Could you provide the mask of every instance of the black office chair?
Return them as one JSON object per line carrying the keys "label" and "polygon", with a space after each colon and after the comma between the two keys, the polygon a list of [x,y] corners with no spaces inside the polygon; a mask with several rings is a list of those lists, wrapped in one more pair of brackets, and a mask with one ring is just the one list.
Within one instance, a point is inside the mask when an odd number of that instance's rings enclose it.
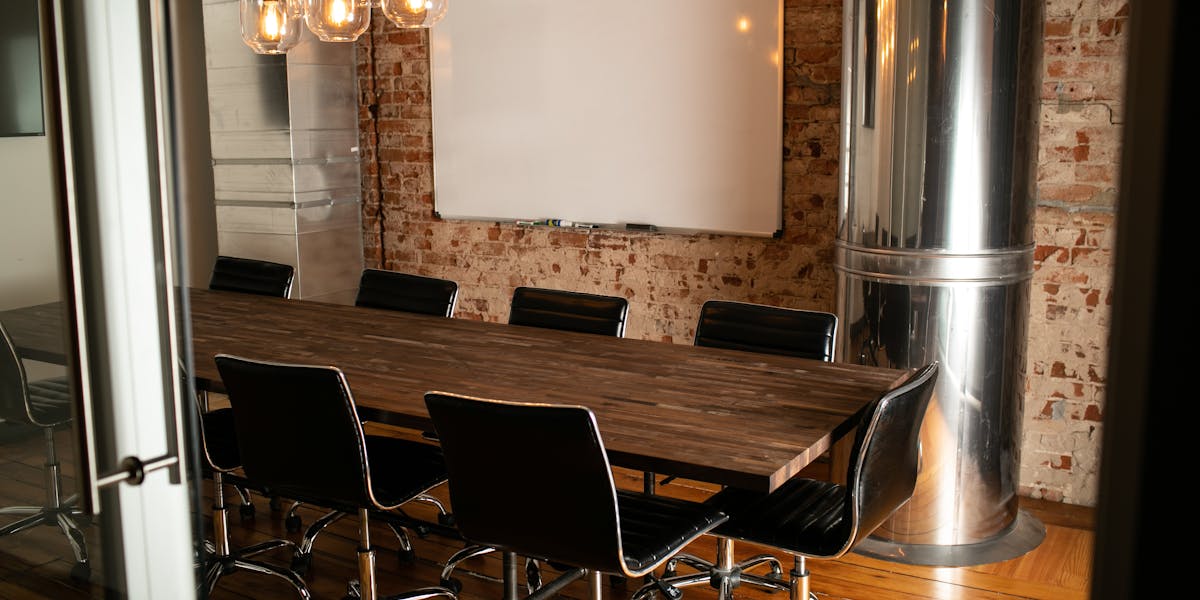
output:
{"label": "black office chair", "polygon": [[284,579],[297,591],[301,598],[309,599],[311,595],[300,574],[292,569],[256,560],[255,556],[282,547],[289,548],[294,555],[297,551],[297,545],[289,539],[272,539],[239,549],[232,549],[228,531],[228,509],[224,501],[224,476],[242,468],[231,408],[223,408],[206,412],[201,411],[196,403],[200,426],[201,447],[204,460],[202,466],[212,481],[213,496],[212,517],[213,541],[205,540],[203,558],[201,564],[204,570],[202,584],[208,595],[211,595],[221,577],[239,570],[268,574]]}
{"label": "black office chair", "polygon": [[[587,576],[593,599],[600,596],[601,572],[632,578],[647,575],[695,539],[726,520],[720,511],[700,503],[617,490],[595,415],[587,407],[491,400],[431,391],[424,398],[442,445],[449,474],[449,492],[460,533],[471,543],[448,561],[447,568],[464,556],[475,556],[488,549],[506,552],[507,585],[515,586],[515,556],[520,555],[568,567],[563,574],[536,591],[539,598],[547,597],[576,579]],[[531,483],[526,465],[512,457],[537,455],[546,475]],[[442,584],[455,589],[461,584],[446,577],[444,572]],[[523,482],[519,491],[513,491],[513,482]]]}
{"label": "black office chair", "polygon": [[[358,580],[350,583],[349,596],[375,600],[375,555],[369,533],[372,516],[388,519],[388,513],[447,480],[441,451],[434,445],[390,437],[364,435],[348,383],[340,369],[330,366],[293,365],[253,360],[221,354],[214,359],[229,396],[240,456],[246,476],[280,495],[347,514],[357,512],[359,519]],[[433,586],[389,597],[396,600],[441,597],[455,598],[452,591]]]}
{"label": "black office chair", "polygon": [[[825,361],[833,361],[838,319],[836,315],[828,312],[788,308],[744,302],[720,300],[708,300],[702,307],[695,334],[694,345],[779,355],[793,356]],[[745,571],[763,565],[770,567],[768,588],[775,590],[783,575],[782,566],[777,558],[768,554],[760,554],[735,564],[727,564],[720,570],[742,577]],[[677,563],[686,564],[700,572],[713,572],[720,567],[690,554],[682,554],[668,562],[665,577],[674,577]],[[653,489],[654,473],[646,473],[648,491]],[[753,584],[759,582],[760,577],[750,577],[743,580]],[[718,538],[718,549],[730,541]],[[663,482],[669,482],[674,477],[666,477]],[[732,557],[732,545],[728,554]]]}
{"label": "black office chair", "polygon": [[357,306],[371,307],[438,316],[452,317],[458,292],[458,284],[450,280],[393,271],[367,268],[362,271],[355,302]]}
{"label": "black office chair", "polygon": [[69,384],[65,376],[29,382],[23,363],[6,328],[0,322],[0,337],[4,340],[0,351],[0,418],[7,422],[26,425],[40,429],[44,437],[46,459],[44,465],[46,484],[44,505],[40,506],[17,506],[0,509],[0,515],[16,515],[25,517],[0,528],[0,538],[21,532],[40,525],[57,526],[65,535],[77,561],[71,571],[71,577],[78,580],[90,579],[91,569],[85,537],[78,521],[85,514],[75,506],[77,495],[62,498],[62,477],[56,451],[55,432],[71,425],[72,407]]}
{"label": "black office chair", "polygon": [[[363,270],[354,305],[359,306],[438,316],[452,317],[456,304],[459,284],[451,280],[387,270],[367,268]],[[452,518],[441,503],[433,496],[416,499],[433,504],[438,510],[439,523],[450,526]],[[422,437],[436,442],[436,432],[424,431]]]}
{"label": "black office chair", "polygon": [[569,291],[528,287],[518,287],[513,291],[508,324],[539,327],[623,337],[628,309],[628,302],[625,298]]}
{"label": "black office chair", "polygon": [[285,298],[289,297],[294,277],[295,269],[290,265],[261,260],[226,256],[218,256],[214,265],[208,289],[232,291]]}
{"label": "black office chair", "polygon": [[[256,259],[219,255],[216,259],[210,278],[209,289],[261,295],[283,298],[289,298],[296,268],[291,265]],[[248,482],[242,481],[236,473],[228,472],[223,476],[239,495],[241,501],[239,511],[243,519],[253,518],[256,512],[248,489]],[[289,531],[299,531],[301,524],[296,512],[298,505],[294,503],[284,519]],[[282,510],[278,497],[271,497],[270,502],[272,510]],[[201,391],[200,401],[202,409],[207,410],[207,396]]]}
{"label": "black office chair", "polygon": [[696,346],[716,347],[779,355],[795,356],[826,361],[833,361],[838,321],[836,314],[819,311],[794,309],[735,301],[709,300],[703,305],[697,326],[694,342]]}
{"label": "black office chair", "polygon": [[769,494],[728,487],[710,498],[705,504],[730,514],[730,519],[712,532],[727,542],[718,548],[718,563],[725,567],[694,574],[663,577],[656,586],[646,585],[633,596],[637,600],[662,589],[709,583],[719,589],[719,599],[728,600],[739,579],[728,575],[732,559],[732,540],[741,540],[778,549],[795,557],[788,584],[741,572],[740,582],[752,582],[770,589],[789,590],[792,599],[817,600],[811,589],[805,558],[836,559],[851,551],[912,497],[920,461],[919,432],[937,380],[939,365],[935,362],[917,369],[903,383],[871,404],[856,432],[844,484],[797,476]]}

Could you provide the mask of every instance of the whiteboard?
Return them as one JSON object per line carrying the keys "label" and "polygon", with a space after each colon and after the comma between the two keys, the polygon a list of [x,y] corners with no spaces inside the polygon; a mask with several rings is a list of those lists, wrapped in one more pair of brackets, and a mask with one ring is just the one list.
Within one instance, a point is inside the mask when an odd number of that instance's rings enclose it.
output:
{"label": "whiteboard", "polygon": [[431,97],[435,212],[445,219],[524,220],[558,219],[618,228],[631,224],[651,225],[662,231],[683,230],[762,236],[777,235],[782,225],[782,0],[654,0],[616,3],[591,0],[454,0],[444,20],[430,30]]}

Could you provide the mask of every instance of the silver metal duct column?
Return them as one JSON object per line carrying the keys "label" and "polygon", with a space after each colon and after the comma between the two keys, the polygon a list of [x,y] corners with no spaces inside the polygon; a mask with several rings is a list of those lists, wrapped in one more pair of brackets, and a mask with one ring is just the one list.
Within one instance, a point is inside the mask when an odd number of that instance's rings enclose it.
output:
{"label": "silver metal duct column", "polygon": [[221,254],[276,261],[297,267],[292,297],[346,303],[352,303],[363,264],[361,217],[361,185],[358,148],[358,91],[354,43],[323,43],[304,28],[302,42],[285,56],[257,55],[241,41],[238,0],[203,0],[218,248]]}
{"label": "silver metal duct column", "polygon": [[1042,19],[1042,0],[961,0],[953,2],[915,2],[891,0],[846,0],[844,5],[843,104],[840,208],[836,260],[841,361],[911,368],[935,360],[941,363],[939,383],[922,429],[921,469],[914,498],[858,548],[860,553],[911,564],[961,566],[994,562],[1018,556],[1037,546],[1045,535],[1042,523],[1018,509],[1017,492],[1026,355],[1027,316],[1033,261],[1034,176]]}

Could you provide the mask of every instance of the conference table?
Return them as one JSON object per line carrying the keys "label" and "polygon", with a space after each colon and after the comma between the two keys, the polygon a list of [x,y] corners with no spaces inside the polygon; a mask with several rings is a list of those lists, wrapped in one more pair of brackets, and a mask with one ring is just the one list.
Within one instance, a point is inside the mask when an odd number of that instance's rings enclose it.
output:
{"label": "conference table", "polygon": [[[467,319],[438,317],[346,305],[191,288],[188,295],[195,377],[206,390],[223,392],[213,357],[219,353],[284,363],[333,365],[344,372],[362,420],[423,430],[433,427],[423,402],[426,391],[438,391],[514,401],[575,404],[592,409],[613,466],[770,492],[806,467],[854,427],[867,405],[905,379],[911,371],[627,338],[620,338]],[[40,361],[62,356],[61,308],[54,303],[0,312],[20,355]]]}

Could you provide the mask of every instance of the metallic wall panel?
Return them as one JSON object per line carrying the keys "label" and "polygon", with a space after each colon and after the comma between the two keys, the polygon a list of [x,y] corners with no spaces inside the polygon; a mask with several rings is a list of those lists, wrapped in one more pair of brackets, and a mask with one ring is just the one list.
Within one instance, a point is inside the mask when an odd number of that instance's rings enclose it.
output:
{"label": "metallic wall panel", "polygon": [[1017,495],[1029,288],[1033,264],[1034,171],[1042,12],[1039,0],[972,0],[948,3],[898,2],[894,0],[845,0],[841,180],[837,249],[839,345],[842,360],[911,368],[937,359],[942,365],[934,399],[922,429],[922,464],[915,496],[871,537],[900,546],[955,548],[932,560],[973,561],[960,547],[982,547],[1017,530]]}
{"label": "metallic wall panel", "polygon": [[[287,93],[288,89],[286,64],[281,61],[275,64],[247,67],[209,68],[208,75],[211,129],[215,131],[286,131],[291,127]],[[250,52],[248,48],[241,46],[245,51]]]}
{"label": "metallic wall panel", "polygon": [[297,292],[305,299],[325,297],[356,289],[360,278],[363,264],[361,229],[356,222],[352,227],[330,228],[297,235],[298,255],[297,281],[302,288]]}
{"label": "metallic wall panel", "polygon": [[238,3],[232,0],[206,0],[204,7],[219,247],[221,253],[288,263],[297,267],[293,297],[352,302],[362,265],[361,184],[358,150],[358,91],[354,44],[323,43],[305,29],[300,44],[283,56],[258,56],[241,42]]}
{"label": "metallic wall panel", "polygon": [[[357,72],[352,68],[347,68],[347,64],[353,66],[353,53],[342,65],[308,64],[298,63],[289,59],[287,66],[289,87],[288,91],[292,112],[291,127],[295,130],[336,130],[357,131],[358,115]],[[354,145],[343,149],[347,155],[358,144],[356,139]],[[310,44],[322,44],[313,38]]]}
{"label": "metallic wall panel", "polygon": [[241,205],[218,204],[217,209],[218,220],[221,224],[220,231],[230,233],[252,234],[257,233],[294,236],[297,232],[296,210],[290,203],[271,206],[258,203],[250,203]]}
{"label": "metallic wall panel", "polygon": [[289,157],[292,145],[292,133],[286,129],[266,131],[250,131],[228,130],[211,132],[212,155],[215,161],[280,159]]}
{"label": "metallic wall panel", "polygon": [[333,130],[319,129],[306,130],[294,129],[291,135],[292,151],[295,160],[320,159],[339,157],[349,157],[353,160],[358,161],[358,147],[359,141],[357,125],[353,127]]}

